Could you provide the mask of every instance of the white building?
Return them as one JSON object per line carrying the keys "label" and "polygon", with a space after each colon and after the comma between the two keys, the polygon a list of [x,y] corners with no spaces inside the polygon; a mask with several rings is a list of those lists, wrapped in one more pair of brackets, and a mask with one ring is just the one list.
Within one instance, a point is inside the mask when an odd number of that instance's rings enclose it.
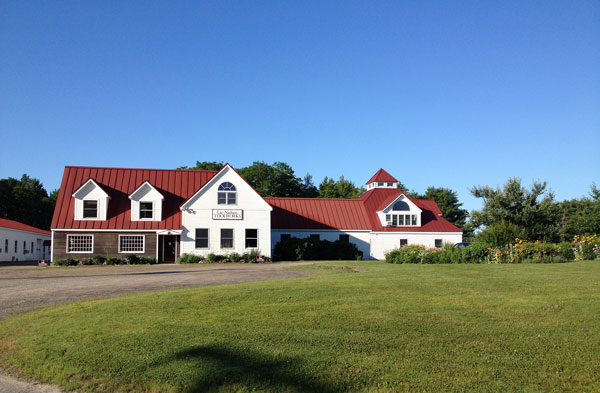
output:
{"label": "white building", "polygon": [[46,259],[50,259],[50,246],[51,232],[33,227],[16,221],[0,218],[0,262],[27,261]]}
{"label": "white building", "polygon": [[317,237],[324,240],[341,240],[355,243],[365,259],[382,259],[388,251],[406,244],[422,244],[429,247],[440,247],[442,243],[459,243],[462,239],[462,231],[442,217],[442,213],[433,200],[414,200],[397,188],[397,180],[381,168],[367,183],[367,192],[357,199],[289,198],[263,198],[228,164],[218,171],[66,167],[52,223],[53,259],[88,257],[93,255],[116,256],[133,253],[156,258],[160,261],[174,261],[183,253],[192,253],[197,255],[239,253],[255,250],[268,257],[276,243],[286,237]]}

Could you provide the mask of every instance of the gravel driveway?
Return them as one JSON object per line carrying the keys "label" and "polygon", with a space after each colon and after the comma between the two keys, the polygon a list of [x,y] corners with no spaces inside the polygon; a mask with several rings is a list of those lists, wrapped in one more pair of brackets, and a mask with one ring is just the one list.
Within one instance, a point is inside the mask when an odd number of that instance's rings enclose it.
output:
{"label": "gravel driveway", "polygon": [[[180,265],[155,265],[88,267],[61,267],[39,268],[28,266],[0,266],[0,320],[13,313],[25,312],[41,307],[59,303],[67,303],[90,298],[111,297],[128,293],[235,283],[292,278],[305,276],[310,273],[287,268],[307,263],[250,264]],[[46,385],[32,384],[7,376],[0,370],[0,393],[47,393],[61,392],[56,387]]]}

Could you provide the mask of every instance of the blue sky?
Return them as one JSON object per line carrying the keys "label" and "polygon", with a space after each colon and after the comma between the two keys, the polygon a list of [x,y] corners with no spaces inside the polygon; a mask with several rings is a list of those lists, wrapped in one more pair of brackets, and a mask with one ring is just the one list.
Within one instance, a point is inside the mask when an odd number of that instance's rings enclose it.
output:
{"label": "blue sky", "polygon": [[19,177],[24,173],[39,178],[49,190],[59,187],[64,165],[172,168],[201,161],[226,161],[239,168],[257,160],[288,162],[300,177],[309,171],[317,183],[325,176],[343,176],[361,185],[381,166],[413,190],[424,191],[429,184],[455,189],[468,209],[480,208],[480,201],[470,196],[468,189],[477,184],[501,185],[511,176],[520,176],[527,185],[536,179],[548,181],[558,200],[584,196],[593,182],[600,183],[600,5],[599,1],[505,2],[314,1],[284,2],[205,1],[153,2],[49,2],[3,1],[0,11],[0,178]]}

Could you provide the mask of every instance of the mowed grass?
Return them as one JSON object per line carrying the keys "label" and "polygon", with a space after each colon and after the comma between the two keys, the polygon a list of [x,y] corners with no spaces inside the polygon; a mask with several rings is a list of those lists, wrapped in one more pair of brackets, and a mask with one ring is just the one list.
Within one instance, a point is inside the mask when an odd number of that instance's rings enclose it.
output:
{"label": "mowed grass", "polygon": [[[0,363],[10,371],[77,391],[122,392],[539,392],[600,392],[600,262],[584,262],[550,265],[391,265],[380,262],[336,262],[303,267],[316,273],[307,278],[156,292],[54,307],[10,318],[0,324]],[[346,265],[361,269],[362,273],[332,268]]]}

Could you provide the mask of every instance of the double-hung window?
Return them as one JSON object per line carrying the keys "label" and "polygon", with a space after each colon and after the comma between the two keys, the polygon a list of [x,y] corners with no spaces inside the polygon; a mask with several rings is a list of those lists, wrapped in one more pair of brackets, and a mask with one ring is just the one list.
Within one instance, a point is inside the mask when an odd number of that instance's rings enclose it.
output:
{"label": "double-hung window", "polygon": [[98,201],[94,200],[84,200],[83,203],[83,218],[97,218],[98,216]]}
{"label": "double-hung window", "polygon": [[139,214],[139,218],[142,219],[152,219],[153,217],[153,202],[140,202],[139,205],[140,209]]}
{"label": "double-hung window", "polygon": [[222,228],[221,231],[221,248],[224,249],[229,249],[233,248],[233,229],[229,228]]}
{"label": "double-hung window", "polygon": [[196,228],[195,233],[195,248],[209,248],[209,229],[207,228]]}
{"label": "double-hung window", "polygon": [[258,248],[258,230],[256,229],[246,229],[245,232],[246,237],[245,240],[245,247],[248,248]]}
{"label": "double-hung window", "polygon": [[93,235],[67,235],[67,253],[93,253]]}
{"label": "double-hung window", "polygon": [[119,235],[119,253],[143,253],[145,250],[145,235]]}

